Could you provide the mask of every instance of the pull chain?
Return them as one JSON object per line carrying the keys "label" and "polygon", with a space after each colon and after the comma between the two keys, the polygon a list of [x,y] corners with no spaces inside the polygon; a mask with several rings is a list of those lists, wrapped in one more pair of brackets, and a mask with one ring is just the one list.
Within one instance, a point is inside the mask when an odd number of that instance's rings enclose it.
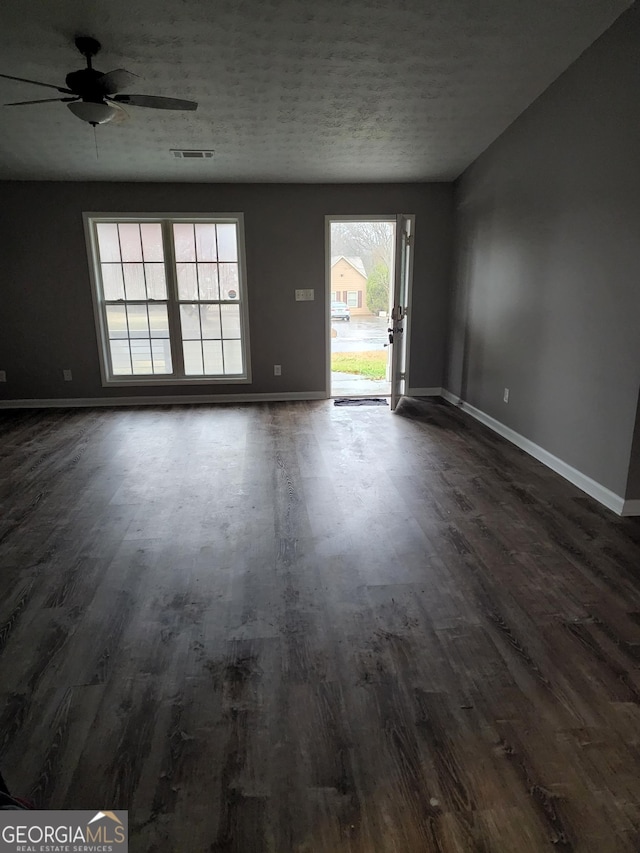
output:
{"label": "pull chain", "polygon": [[94,139],[96,154],[96,158],[98,161],[99,157],[99,154],[96,129],[96,124],[94,123],[93,125]]}

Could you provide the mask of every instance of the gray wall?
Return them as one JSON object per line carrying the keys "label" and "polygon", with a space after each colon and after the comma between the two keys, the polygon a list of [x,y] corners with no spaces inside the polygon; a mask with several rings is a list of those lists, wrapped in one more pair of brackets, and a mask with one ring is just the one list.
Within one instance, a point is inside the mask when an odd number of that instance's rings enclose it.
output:
{"label": "gray wall", "polygon": [[640,394],[636,412],[636,417],[627,484],[626,497],[627,500],[640,500]]}
{"label": "gray wall", "polygon": [[[457,249],[446,381],[448,389],[621,496],[625,496],[640,381],[640,100],[640,8],[637,4],[570,67],[464,174],[456,187]],[[504,387],[510,388],[510,403],[502,402]]]}
{"label": "gray wall", "polygon": [[[0,184],[0,257],[0,369],[7,370],[7,384],[0,384],[0,399],[25,399],[124,396],[128,389],[102,389],[82,218],[82,211],[149,212],[244,212],[253,376],[252,385],[168,386],[130,389],[132,395],[292,392],[317,392],[325,389],[325,215],[415,213],[416,231],[411,348],[411,383],[415,387],[441,386],[444,366],[451,250],[453,187],[449,184],[374,185],[231,185],[11,182]],[[294,289],[314,287],[316,302],[295,303]],[[62,368],[72,368],[74,382],[63,382]],[[273,363],[282,364],[282,378],[273,377]]]}

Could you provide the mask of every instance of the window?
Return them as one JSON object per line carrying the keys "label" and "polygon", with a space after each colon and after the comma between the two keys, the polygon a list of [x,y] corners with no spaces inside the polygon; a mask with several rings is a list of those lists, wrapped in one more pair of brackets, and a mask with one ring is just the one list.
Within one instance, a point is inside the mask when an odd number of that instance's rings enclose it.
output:
{"label": "window", "polygon": [[347,305],[350,307],[357,308],[359,303],[358,295],[358,291],[347,291]]}
{"label": "window", "polygon": [[242,219],[241,215],[209,218],[153,217],[111,217],[99,215],[85,215],[92,265],[96,316],[101,345],[101,360],[104,382],[110,384],[137,384],[214,381],[249,382],[248,319],[242,249]]}

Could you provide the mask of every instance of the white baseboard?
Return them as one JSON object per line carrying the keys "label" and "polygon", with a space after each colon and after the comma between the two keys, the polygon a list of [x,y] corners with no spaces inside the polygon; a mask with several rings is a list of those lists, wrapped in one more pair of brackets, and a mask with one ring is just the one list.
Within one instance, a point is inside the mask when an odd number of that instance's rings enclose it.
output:
{"label": "white baseboard", "polygon": [[461,398],[453,394],[442,387],[441,391],[441,395],[443,399],[455,406],[458,406],[462,403]]}
{"label": "white baseboard", "polygon": [[421,387],[416,388],[409,388],[406,392],[406,396],[420,397],[441,396],[443,390],[439,387]]}
{"label": "white baseboard", "polygon": [[563,477],[600,503],[617,514],[626,516],[640,515],[640,501],[627,501],[599,483],[510,428],[446,390],[442,389],[442,397],[518,447]]}
{"label": "white baseboard", "polygon": [[162,405],[231,403],[262,402],[310,401],[327,399],[325,392],[287,392],[285,393],[253,393],[202,395],[152,396],[136,396],[103,398],[64,398],[0,400],[0,409],[33,408],[63,408]]}
{"label": "white baseboard", "polygon": [[[510,428],[443,388],[409,388],[407,396],[440,396],[535,458],[620,516],[640,516],[640,500],[626,500]],[[0,400],[0,409],[37,408],[117,407],[128,406],[198,404],[261,402],[311,401],[327,399],[326,392],[256,393],[203,395],[115,397],[111,398],[63,398]]]}

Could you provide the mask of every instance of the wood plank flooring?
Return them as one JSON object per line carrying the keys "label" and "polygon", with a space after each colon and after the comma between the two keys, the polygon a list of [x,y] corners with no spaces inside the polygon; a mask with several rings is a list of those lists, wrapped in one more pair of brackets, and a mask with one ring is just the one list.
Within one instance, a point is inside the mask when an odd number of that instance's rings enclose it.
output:
{"label": "wood plank flooring", "polygon": [[619,519],[535,461],[444,402],[405,400],[396,416],[384,408],[335,408],[331,402],[129,409],[0,412],[0,767],[12,791],[49,808],[128,808],[132,850],[153,853],[535,853],[546,850],[639,853],[640,841],[640,519]]}

